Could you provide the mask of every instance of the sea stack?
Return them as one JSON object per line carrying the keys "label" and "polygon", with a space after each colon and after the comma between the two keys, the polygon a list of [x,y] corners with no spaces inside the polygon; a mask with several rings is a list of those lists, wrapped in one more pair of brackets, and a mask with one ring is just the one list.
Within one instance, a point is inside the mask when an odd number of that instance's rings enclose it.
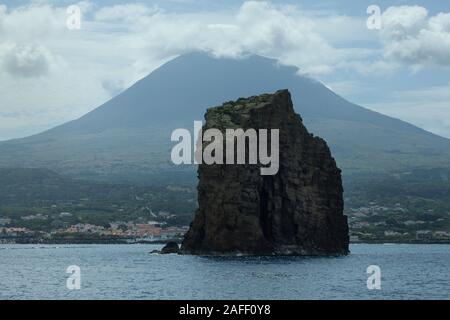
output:
{"label": "sea stack", "polygon": [[[213,255],[347,255],[349,242],[347,218],[343,213],[343,191],[340,171],[325,141],[309,133],[303,124],[300,116],[294,112],[289,90],[281,90],[273,94],[265,94],[231,102],[207,110],[203,129],[216,128],[225,134],[225,129],[279,129],[279,171],[274,175],[262,175],[260,171],[262,164],[200,164],[198,170],[199,181],[198,188],[198,199],[199,207],[189,230],[185,236],[181,249],[181,254]],[[204,149],[210,142],[203,142]]]}

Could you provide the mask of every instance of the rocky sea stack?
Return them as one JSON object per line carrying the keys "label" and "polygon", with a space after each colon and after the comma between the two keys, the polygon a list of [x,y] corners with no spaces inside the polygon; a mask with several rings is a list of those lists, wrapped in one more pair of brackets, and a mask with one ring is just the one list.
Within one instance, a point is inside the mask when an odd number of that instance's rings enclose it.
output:
{"label": "rocky sea stack", "polygon": [[[266,94],[226,103],[219,107],[208,109],[205,116],[206,122],[203,129],[216,128],[225,133],[225,129],[279,129],[279,169],[276,175],[260,175],[261,164],[227,164],[199,165],[198,173],[199,177],[198,196],[199,208],[182,244],[181,254],[222,255],[242,254],[247,255],[343,255],[349,253],[348,246],[349,242],[347,218],[343,213],[343,191],[340,171],[325,141],[310,134],[304,126],[301,117],[294,112],[289,90],[282,90],[272,94]],[[209,143],[203,142],[204,147]]]}

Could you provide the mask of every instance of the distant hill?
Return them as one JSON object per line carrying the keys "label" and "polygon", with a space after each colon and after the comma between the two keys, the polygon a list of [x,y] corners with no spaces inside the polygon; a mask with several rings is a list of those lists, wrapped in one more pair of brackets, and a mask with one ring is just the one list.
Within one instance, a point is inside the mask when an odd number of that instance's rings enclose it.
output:
{"label": "distant hill", "polygon": [[[13,168],[0,168],[0,218],[11,218],[15,226],[30,228],[34,230],[49,230],[61,224],[60,212],[71,212],[72,216],[63,220],[69,225],[79,223],[93,223],[99,225],[108,225],[113,221],[142,221],[155,220],[162,221],[172,224],[189,224],[197,206],[195,186],[187,187],[160,185],[143,186],[132,184],[103,182],[75,179],[58,174],[47,169]],[[21,217],[41,213],[51,218],[44,221],[24,221]],[[177,217],[168,217],[160,213],[168,211]]]}
{"label": "distant hill", "polygon": [[296,110],[302,117],[309,131],[326,139],[345,176],[375,172],[384,172],[416,168],[450,167],[450,140],[438,136],[407,123],[369,110],[348,101],[333,92],[319,82],[298,74],[298,68],[280,65],[274,60],[258,56],[251,56],[241,59],[217,59],[203,53],[194,53],[181,56],[163,65],[122,93],[83,117],[34,136],[0,143],[0,166],[49,168],[65,175],[87,178],[149,182],[195,181],[194,167],[174,167],[170,161],[170,134],[172,130],[181,126],[192,130],[193,121],[202,119],[207,108],[221,104],[226,101],[273,91],[284,88],[290,89]]}

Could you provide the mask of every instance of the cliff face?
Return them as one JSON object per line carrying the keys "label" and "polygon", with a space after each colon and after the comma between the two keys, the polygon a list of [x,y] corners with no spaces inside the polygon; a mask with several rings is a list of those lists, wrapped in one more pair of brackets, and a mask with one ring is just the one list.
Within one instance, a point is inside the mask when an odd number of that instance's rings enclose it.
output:
{"label": "cliff face", "polygon": [[198,173],[199,177],[198,194],[199,208],[182,245],[181,252],[185,254],[209,254],[290,255],[335,255],[348,253],[348,233],[347,218],[343,214],[343,192],[340,172],[325,141],[320,138],[312,136],[303,125],[301,117],[294,112],[290,94],[286,89],[271,95],[267,94],[226,103],[219,107],[209,109],[205,115],[206,121],[204,129],[216,128],[225,133],[225,129],[231,128],[254,129],[279,129],[279,169],[277,175],[260,175],[261,164],[227,164],[199,165]]}

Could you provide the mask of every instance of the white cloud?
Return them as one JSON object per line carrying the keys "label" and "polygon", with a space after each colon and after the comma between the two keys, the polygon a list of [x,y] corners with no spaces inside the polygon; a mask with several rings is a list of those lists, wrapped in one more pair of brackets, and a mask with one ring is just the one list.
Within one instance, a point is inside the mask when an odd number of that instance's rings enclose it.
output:
{"label": "white cloud", "polygon": [[403,40],[407,38],[411,35],[417,34],[420,30],[426,26],[428,13],[427,9],[419,6],[402,6],[398,7],[389,7],[382,15],[382,35],[389,40]]}
{"label": "white cloud", "polygon": [[44,47],[36,45],[26,45],[22,46],[14,45],[7,51],[2,54],[3,66],[8,73],[15,75],[26,77],[38,77],[47,74],[49,70],[51,62],[51,53]]}
{"label": "white cloud", "polygon": [[[180,54],[195,50],[206,50],[218,56],[237,56],[247,53],[254,53],[279,58],[282,62],[299,66],[305,72],[314,75],[331,73],[338,59],[344,54],[344,50],[336,50],[315,31],[316,25],[314,19],[289,6],[278,6],[265,2],[246,1],[238,10],[230,11],[187,13],[168,13],[158,7],[139,4],[127,4],[100,7],[88,1],[78,2],[84,13],[80,30],[67,30],[66,25],[67,14],[66,7],[55,5],[53,1],[43,1],[11,9],[0,6],[0,81],[2,85],[0,89],[0,126],[11,128],[13,114],[20,120],[24,114],[28,120],[23,122],[29,126],[34,116],[36,124],[34,132],[42,129],[43,124],[47,121],[48,127],[73,119],[91,110],[153,70],[164,62]],[[3,129],[0,139],[10,138]],[[23,136],[28,135],[30,130],[24,130]]]}
{"label": "white cloud", "polygon": [[419,6],[402,6],[398,7],[390,7],[382,14],[382,25],[381,36],[384,46],[384,56],[386,60],[390,60],[414,67],[415,69],[428,66],[439,66],[450,67],[450,13],[440,13],[435,16],[430,17],[426,9]]}
{"label": "white cloud", "polygon": [[[291,5],[278,5],[262,1],[249,1],[232,10],[181,13],[167,12],[157,7],[137,3],[101,6],[90,1],[78,2],[84,13],[81,30],[67,30],[66,25],[66,7],[58,6],[56,1],[37,1],[27,5],[10,9],[0,5],[0,99],[0,127],[9,129],[0,131],[0,140],[22,131],[12,129],[21,127],[13,118],[22,119],[28,129],[21,136],[73,119],[93,109],[150,72],[164,62],[180,54],[195,50],[206,50],[218,56],[238,57],[249,52],[279,59],[283,63],[298,66],[302,72],[315,77],[355,71],[367,77],[392,72],[402,64],[425,66],[429,64],[447,65],[448,53],[449,14],[442,14],[431,17],[420,7],[389,8],[383,15],[384,25],[381,36],[383,47],[377,45],[378,38],[365,27],[365,11],[358,18],[330,13],[308,12]],[[364,47],[368,41],[372,45]],[[34,117],[36,125],[32,125]]]}
{"label": "white cloud", "polygon": [[95,14],[95,20],[99,21],[108,22],[114,22],[123,21],[136,23],[136,21],[142,18],[153,14],[157,12],[158,8],[155,6],[151,7],[151,8],[143,4],[123,4],[119,5],[112,5],[114,6],[100,8]]}

